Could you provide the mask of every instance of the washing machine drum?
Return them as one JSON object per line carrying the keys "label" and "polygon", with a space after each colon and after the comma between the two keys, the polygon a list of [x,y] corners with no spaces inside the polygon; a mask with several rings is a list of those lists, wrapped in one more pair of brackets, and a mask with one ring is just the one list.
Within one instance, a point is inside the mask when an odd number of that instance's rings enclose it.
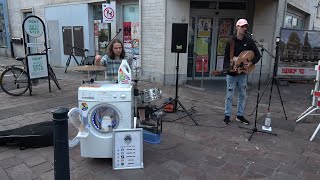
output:
{"label": "washing machine drum", "polygon": [[93,128],[98,131],[102,133],[109,133],[111,132],[118,127],[119,124],[121,119],[121,115],[118,109],[113,106],[109,104],[100,104],[92,108],[91,113],[90,119],[91,123],[90,123]]}

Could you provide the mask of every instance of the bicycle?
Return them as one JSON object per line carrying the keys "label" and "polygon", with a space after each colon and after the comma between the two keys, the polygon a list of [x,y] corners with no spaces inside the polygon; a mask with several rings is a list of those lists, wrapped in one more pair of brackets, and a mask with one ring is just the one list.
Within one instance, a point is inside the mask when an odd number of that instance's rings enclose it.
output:
{"label": "bicycle", "polygon": [[[32,92],[32,86],[35,86],[39,84],[39,80],[37,79],[31,80],[29,81],[28,75],[26,69],[25,57],[17,57],[16,59],[17,61],[21,61],[23,65],[23,67],[15,66],[17,65],[7,66],[6,68],[2,73],[0,79],[0,86],[4,92],[10,95],[15,96],[19,96],[23,94],[30,88],[30,92]],[[56,76],[50,64],[48,64],[48,67],[50,79],[52,79],[60,91],[61,88],[58,81]]]}
{"label": "bicycle", "polygon": [[[91,65],[92,64],[93,66],[94,62],[94,56],[90,56],[88,57],[85,53],[90,51],[87,49],[80,48],[76,46],[67,45],[65,46],[71,47],[70,53],[66,63],[65,73],[67,72],[67,68],[69,67],[71,60],[72,56],[74,60],[78,66],[87,65]],[[75,49],[79,50],[81,52],[82,56],[80,62],[80,64],[75,55]],[[91,57],[93,59],[90,64],[89,57]]]}

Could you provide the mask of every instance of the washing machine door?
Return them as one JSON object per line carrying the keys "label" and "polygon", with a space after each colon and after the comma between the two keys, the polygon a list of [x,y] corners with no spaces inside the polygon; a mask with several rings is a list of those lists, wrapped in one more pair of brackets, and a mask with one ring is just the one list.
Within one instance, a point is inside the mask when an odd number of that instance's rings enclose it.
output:
{"label": "washing machine door", "polygon": [[91,128],[92,128],[99,132],[104,134],[113,132],[114,129],[117,129],[122,118],[120,111],[114,106],[110,104],[104,103],[102,104],[100,104],[92,108],[90,115],[90,120]]}
{"label": "washing machine door", "polygon": [[87,138],[89,134],[89,129],[88,118],[87,113],[83,111],[79,108],[75,107],[76,108],[72,108],[68,113],[68,118],[69,116],[68,123],[68,129],[69,143],[69,147],[72,148],[76,146],[80,141],[80,139]]}

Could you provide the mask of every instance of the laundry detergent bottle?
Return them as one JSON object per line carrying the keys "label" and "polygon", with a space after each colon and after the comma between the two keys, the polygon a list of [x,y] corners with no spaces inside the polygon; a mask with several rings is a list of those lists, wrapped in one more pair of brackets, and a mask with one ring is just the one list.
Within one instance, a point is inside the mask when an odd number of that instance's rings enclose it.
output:
{"label": "laundry detergent bottle", "polygon": [[126,84],[130,85],[131,83],[131,69],[126,59],[123,59],[122,62],[119,67],[118,72],[118,83],[121,84]]}

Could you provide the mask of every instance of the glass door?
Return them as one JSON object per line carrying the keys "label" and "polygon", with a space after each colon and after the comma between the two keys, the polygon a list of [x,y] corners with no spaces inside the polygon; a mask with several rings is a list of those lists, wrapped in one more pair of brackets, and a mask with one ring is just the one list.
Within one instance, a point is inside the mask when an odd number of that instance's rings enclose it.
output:
{"label": "glass door", "polygon": [[232,34],[234,30],[234,18],[220,18],[218,22],[217,44],[216,52],[216,56],[215,61],[216,59],[214,70],[221,70],[223,69],[224,53],[226,44],[229,38]]}
{"label": "glass door", "polygon": [[215,60],[212,60],[213,54],[212,47],[214,27],[214,18],[210,17],[202,17],[194,17],[190,18],[189,40],[188,49],[188,66],[187,73],[188,77],[197,78],[202,77],[202,70],[204,73],[204,77],[209,77],[209,75],[211,64]]}

